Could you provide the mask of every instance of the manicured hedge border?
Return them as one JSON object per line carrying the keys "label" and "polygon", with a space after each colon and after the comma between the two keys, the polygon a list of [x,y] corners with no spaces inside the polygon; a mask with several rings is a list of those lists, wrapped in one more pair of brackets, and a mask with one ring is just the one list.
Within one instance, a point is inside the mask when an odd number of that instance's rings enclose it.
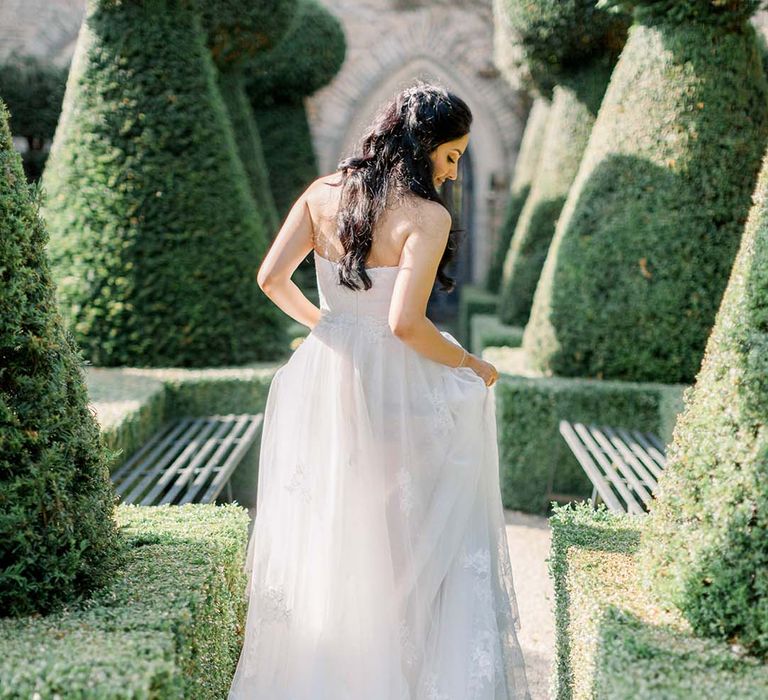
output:
{"label": "manicured hedge border", "polygon": [[496,385],[496,393],[502,499],[505,507],[533,513],[543,513],[547,511],[550,475],[554,467],[553,492],[588,498],[592,489],[591,484],[559,433],[558,424],[561,419],[604,423],[657,432],[665,441],[669,441],[676,416],[681,409],[684,386],[649,383],[636,383],[553,377],[528,377],[507,375],[499,362],[500,377]]}
{"label": "manicured hedge border", "polygon": [[116,518],[129,551],[127,563],[114,582],[99,591],[78,608],[67,608],[52,616],[0,619],[0,698],[56,698],[138,698],[216,700],[226,695],[239,654],[246,609],[244,563],[250,519],[246,510],[235,504],[143,507],[120,504],[116,509]]}
{"label": "manicured hedge border", "polygon": [[471,328],[471,318],[476,314],[496,313],[498,298],[496,294],[486,291],[483,287],[476,285],[462,285],[458,306],[458,338],[468,349],[472,347]]}
{"label": "manicured hedge border", "polygon": [[472,343],[470,348],[471,352],[480,356],[485,347],[494,346],[520,347],[522,343],[523,328],[503,324],[495,314],[481,314],[477,313],[470,318],[471,339]]}
{"label": "manicured hedge border", "polygon": [[552,535],[550,570],[555,585],[556,660],[555,695],[556,699],[670,700],[739,698],[749,700],[768,697],[768,666],[738,652],[725,643],[694,637],[683,618],[677,612],[661,609],[640,586],[635,557],[645,518],[612,514],[602,507],[597,511],[582,505],[556,507],[551,519]]}

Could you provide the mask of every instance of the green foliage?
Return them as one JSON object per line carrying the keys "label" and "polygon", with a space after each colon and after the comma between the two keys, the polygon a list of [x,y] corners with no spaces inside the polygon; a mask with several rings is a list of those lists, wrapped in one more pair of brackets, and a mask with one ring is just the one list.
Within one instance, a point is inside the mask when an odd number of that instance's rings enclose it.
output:
{"label": "green foliage", "polygon": [[261,137],[252,109],[245,92],[242,73],[239,69],[229,69],[218,73],[218,85],[232,123],[239,156],[247,174],[251,192],[263,221],[267,237],[271,241],[279,227],[280,221],[272,192],[267,164],[264,154]]}
{"label": "green foliage", "polygon": [[256,110],[277,103],[299,103],[303,97],[310,95],[329,83],[340,69],[346,54],[346,40],[341,23],[316,0],[299,0],[299,6],[292,23],[282,40],[271,50],[260,53],[246,67],[246,89]]}
{"label": "green foliage", "polygon": [[671,700],[737,698],[745,700],[758,700],[768,695],[768,668],[756,658],[743,655],[729,645],[695,637],[683,618],[674,611],[664,611],[640,585],[636,559],[638,543],[644,535],[645,517],[612,514],[603,507],[594,510],[585,503],[556,508],[550,521],[552,528],[550,571],[555,588],[556,660],[555,694],[556,700],[655,700],[662,698]]}
{"label": "green foliage", "polygon": [[211,700],[225,696],[239,655],[246,612],[246,576],[242,563],[245,558],[249,519],[247,512],[236,504],[144,507],[123,504],[116,509],[123,540],[130,555],[115,582],[79,605],[48,616],[0,621],[0,695],[4,698],[147,698]]}
{"label": "green foliage", "polygon": [[472,344],[469,349],[474,354],[481,356],[485,347],[520,347],[522,343],[523,328],[501,324],[495,314],[477,314],[472,316],[470,320]]}
{"label": "green foliage", "polygon": [[470,348],[473,343],[471,335],[471,321],[474,315],[482,313],[495,313],[497,302],[497,296],[475,285],[466,284],[461,287],[458,305],[458,338],[465,347]]}
{"label": "green foliage", "polygon": [[303,99],[327,84],[340,69],[346,54],[346,42],[341,23],[316,0],[299,0],[299,6],[292,23],[281,42],[273,49],[259,54],[245,68],[246,92],[251,102],[260,134],[272,191],[279,219],[283,221],[294,202],[319,173]]}
{"label": "green foliage", "polygon": [[306,112],[303,104],[280,104],[254,110],[257,125],[262,138],[263,150],[269,173],[270,183],[280,221],[284,220],[293,204],[311,182],[319,175],[317,162]]}
{"label": "green foliage", "polygon": [[762,655],[768,655],[768,428],[768,161],[765,157],[746,228],[694,389],[686,397],[686,408],[676,426],[665,473],[644,544],[644,564],[653,585],[667,601],[678,605],[699,633],[736,641]]}
{"label": "green foliage", "polygon": [[82,359],[56,308],[55,290],[44,249],[49,238],[23,174],[20,157],[13,148],[4,104],[0,101],[0,268],[3,272],[0,287],[0,510],[0,606],[4,615],[25,615],[50,611],[109,582],[122,559],[113,514],[115,498],[107,467],[108,455],[91,411],[81,368]]}
{"label": "green foliage", "polygon": [[248,191],[245,171],[236,154],[233,133],[215,82],[215,71],[191,0],[158,0],[154,2],[91,0],[73,63],[62,116],[43,180],[49,197],[44,211],[51,230],[51,254],[64,316],[91,362],[101,365],[165,366],[214,366],[277,357],[285,348],[284,314],[258,289],[256,273],[267,246],[264,227]]}
{"label": "green foliage", "polygon": [[258,129],[246,95],[242,64],[260,52],[273,49],[284,37],[297,11],[298,0],[273,0],[244,4],[239,0],[214,0],[200,3],[200,10],[209,48],[219,70],[218,84],[232,124],[238,153],[247,173],[252,194],[265,226],[267,238],[271,239],[280,224],[269,182],[269,176]]}
{"label": "green foliage", "polygon": [[43,145],[53,137],[60,112],[68,70],[40,61],[37,57],[11,54],[0,67],[0,95],[5,102],[10,113],[10,126],[12,134],[23,137],[27,140],[28,150],[23,156],[24,167],[28,180],[37,180],[41,175],[47,155]]}
{"label": "green foliage", "polygon": [[619,10],[634,11],[635,22],[649,24],[660,22],[669,23],[683,23],[698,22],[716,24],[726,27],[737,27],[755,13],[763,3],[759,0],[598,0],[597,6]]}
{"label": "green foliage", "polygon": [[502,371],[496,390],[502,499],[505,507],[535,513],[544,513],[548,504],[548,491],[585,497],[591,493],[592,487],[583,470],[560,435],[558,427],[561,419],[630,427],[655,432],[665,439],[669,435],[668,406],[676,404],[675,398],[682,392],[683,387],[663,384],[618,382],[575,379],[510,376]]}
{"label": "green foliage", "polygon": [[554,88],[541,154],[529,194],[516,225],[505,261],[502,286],[499,298],[498,313],[502,323],[523,326],[527,323],[534,293],[555,229],[556,223],[570,187],[576,175],[608,82],[612,65],[604,60],[595,60],[574,71],[568,79]]}
{"label": "green foliage", "polygon": [[492,293],[497,294],[501,286],[503,266],[516,224],[526,200],[538,165],[550,108],[547,99],[538,97],[533,102],[527,118],[515,164],[508,202],[505,211],[504,219],[499,231],[498,238],[486,278],[485,288]]}
{"label": "green foliage", "polygon": [[296,13],[299,0],[260,0],[256,2],[245,3],[240,0],[199,0],[199,10],[203,26],[207,35],[207,42],[217,66],[223,69],[239,64],[262,51],[270,50],[281,41]]}
{"label": "green foliage", "polygon": [[509,20],[516,33],[534,80],[541,85],[559,83],[567,75],[597,57],[604,57],[608,64],[613,64],[621,51],[626,39],[627,29],[630,23],[630,16],[622,11],[610,12],[596,6],[595,0],[504,0]]}
{"label": "green foliage", "polygon": [[24,56],[13,54],[5,59],[0,68],[0,93],[10,113],[10,126],[12,134],[23,136],[29,139],[44,139],[53,137],[61,108],[67,74],[67,70],[42,61],[34,56]]}
{"label": "green foliage", "polygon": [[576,178],[564,205],[536,292],[523,343],[536,369],[561,375],[601,377],[637,381],[692,382],[735,255],[768,132],[768,90],[753,29],[747,23],[733,33],[710,25],[654,26],[635,25],[611,79]]}

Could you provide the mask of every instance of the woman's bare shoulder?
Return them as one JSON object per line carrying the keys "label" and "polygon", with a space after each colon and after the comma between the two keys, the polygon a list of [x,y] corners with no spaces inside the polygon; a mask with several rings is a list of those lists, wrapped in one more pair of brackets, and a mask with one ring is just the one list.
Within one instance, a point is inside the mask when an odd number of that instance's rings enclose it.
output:
{"label": "woman's bare shoulder", "polygon": [[309,184],[305,191],[303,196],[311,203],[321,205],[327,203],[336,193],[341,182],[341,171],[317,177],[314,181]]}
{"label": "woman's bare shoulder", "polygon": [[413,221],[421,225],[425,231],[441,230],[450,225],[452,221],[451,215],[448,209],[440,203],[420,197],[414,196],[410,204],[413,210]]}

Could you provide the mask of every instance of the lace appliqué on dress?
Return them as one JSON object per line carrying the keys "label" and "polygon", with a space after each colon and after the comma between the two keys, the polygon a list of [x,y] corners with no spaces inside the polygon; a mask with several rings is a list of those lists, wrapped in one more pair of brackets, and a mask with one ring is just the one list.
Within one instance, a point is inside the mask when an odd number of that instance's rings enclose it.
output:
{"label": "lace appliqu\u00e9 on dress", "polygon": [[399,491],[399,499],[401,511],[407,515],[412,509],[415,503],[415,497],[413,487],[413,479],[412,475],[404,465],[397,471],[397,483]]}
{"label": "lace appliqu\u00e9 on dress", "polygon": [[484,697],[483,689],[500,681],[503,676],[500,651],[498,647],[498,629],[495,623],[495,614],[493,608],[493,597],[491,587],[491,551],[487,548],[479,548],[471,553],[465,551],[462,561],[463,567],[474,572],[473,591],[477,601],[477,613],[474,618],[477,630],[472,643],[471,662],[468,691],[471,699]]}
{"label": "lace appliqu\u00e9 on dress", "polygon": [[454,421],[450,409],[447,402],[443,396],[440,387],[433,387],[429,393],[428,398],[433,408],[434,424],[436,430],[441,433],[448,433],[453,429]]}
{"label": "lace appliqu\u00e9 on dress", "polygon": [[408,625],[404,619],[400,619],[399,638],[404,661],[408,666],[412,666],[416,662],[417,654],[416,647],[412,637],[412,634]]}
{"label": "lace appliqu\u00e9 on dress", "polygon": [[448,694],[440,692],[437,683],[437,675],[433,673],[426,679],[424,688],[426,695],[426,700],[452,700]]}
{"label": "lace appliqu\u00e9 on dress", "polygon": [[311,499],[311,492],[307,482],[308,475],[303,464],[297,463],[295,470],[289,482],[285,484],[285,487],[289,492],[299,494],[307,504]]}
{"label": "lace appliqu\u00e9 on dress", "polygon": [[473,699],[481,697],[486,697],[487,693],[481,696],[481,691],[488,686],[492,686],[496,678],[501,679],[501,661],[500,656],[497,652],[497,636],[494,630],[478,630],[473,642],[470,673],[468,690],[474,695],[469,696]]}
{"label": "lace appliqu\u00e9 on dress", "polygon": [[474,593],[481,605],[490,607],[492,603],[492,596],[490,584],[491,557],[490,550],[481,548],[475,551],[473,554],[465,553],[463,559],[463,564],[464,568],[471,569],[475,574],[473,589]]}
{"label": "lace appliqu\u00e9 on dress", "polygon": [[285,592],[282,586],[267,586],[261,592],[259,596],[258,609],[259,613],[258,618],[260,621],[269,623],[278,622],[285,622],[291,619],[292,610],[286,606]]}

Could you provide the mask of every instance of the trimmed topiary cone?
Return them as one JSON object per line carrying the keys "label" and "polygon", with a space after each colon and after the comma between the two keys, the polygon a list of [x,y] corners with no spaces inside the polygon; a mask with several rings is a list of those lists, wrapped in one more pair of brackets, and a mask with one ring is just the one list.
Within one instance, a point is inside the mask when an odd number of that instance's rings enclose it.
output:
{"label": "trimmed topiary cone", "polygon": [[[532,313],[524,335],[524,346],[532,366],[547,373],[637,381],[690,382],[695,375],[736,251],[768,132],[767,88],[753,29],[742,6],[735,1],[725,6],[697,3],[657,3],[638,9],[644,20],[632,26],[627,44],[614,71],[578,173],[562,211],[535,296]],[[698,21],[675,14],[685,7],[698,11]]]}
{"label": "trimmed topiary cone", "polygon": [[503,222],[499,230],[499,234],[486,279],[486,290],[497,294],[501,285],[504,262],[517,222],[526,200],[538,165],[543,143],[547,120],[550,109],[549,101],[543,97],[536,97],[533,102],[525,126],[516,162]]}
{"label": "trimmed topiary cone", "polygon": [[108,583],[125,559],[113,514],[116,498],[108,472],[108,455],[89,405],[79,353],[59,315],[45,251],[48,236],[26,182],[19,154],[13,148],[5,105],[0,101],[0,262],[3,277],[0,286],[0,427],[0,610],[5,617],[51,612]]}
{"label": "trimmed topiary cone", "polygon": [[328,84],[340,69],[346,55],[346,41],[341,23],[316,0],[300,0],[298,10],[289,29],[281,42],[273,49],[260,54],[246,66],[246,90],[252,105],[262,141],[273,193],[279,217],[284,219],[294,202],[319,173],[303,99]]}
{"label": "trimmed topiary cone", "polygon": [[241,69],[235,68],[225,71],[218,71],[218,85],[233,127],[239,155],[247,174],[251,192],[264,222],[266,237],[271,240],[280,228],[280,220],[272,191],[268,169],[261,138],[253,111],[244,90],[244,83]]}
{"label": "trimmed topiary cone", "polygon": [[215,72],[193,0],[90,0],[67,85],[64,107],[43,181],[48,197],[44,212],[51,233],[51,255],[64,317],[89,360],[97,365],[165,366],[221,366],[283,357],[287,350],[286,317],[259,289],[255,276],[268,244],[260,215],[249,192],[246,174],[236,152],[232,129],[215,82]]}
{"label": "trimmed topiary cone", "polygon": [[523,209],[518,220],[505,257],[498,307],[499,319],[506,324],[522,326],[527,322],[534,293],[560,212],[577,171],[613,67],[626,38],[629,16],[623,13],[615,14],[596,8],[593,0],[568,0],[564,2],[551,0],[507,0],[508,15],[516,29],[532,75],[539,84],[552,85],[552,103],[539,164]]}
{"label": "trimmed topiary cone", "polygon": [[576,174],[610,76],[611,66],[594,62],[572,76],[570,80],[555,86],[540,157],[530,189],[507,248],[500,287],[497,313],[502,323],[523,327],[527,323],[536,286],[555,230],[555,226],[569,189]]}
{"label": "trimmed topiary cone", "polygon": [[200,7],[208,44],[218,70],[218,85],[232,123],[238,153],[248,175],[251,191],[266,227],[268,240],[273,238],[280,224],[269,180],[269,175],[260,136],[250,104],[245,93],[242,64],[260,52],[270,50],[283,38],[297,9],[298,0],[267,0],[245,4],[240,0],[201,1]]}
{"label": "trimmed topiary cone", "polygon": [[661,599],[678,606],[698,633],[738,642],[760,656],[768,652],[768,154],[763,162],[749,218],[695,386],[686,394],[686,407],[677,421],[665,471],[641,544],[640,557],[646,581]]}

